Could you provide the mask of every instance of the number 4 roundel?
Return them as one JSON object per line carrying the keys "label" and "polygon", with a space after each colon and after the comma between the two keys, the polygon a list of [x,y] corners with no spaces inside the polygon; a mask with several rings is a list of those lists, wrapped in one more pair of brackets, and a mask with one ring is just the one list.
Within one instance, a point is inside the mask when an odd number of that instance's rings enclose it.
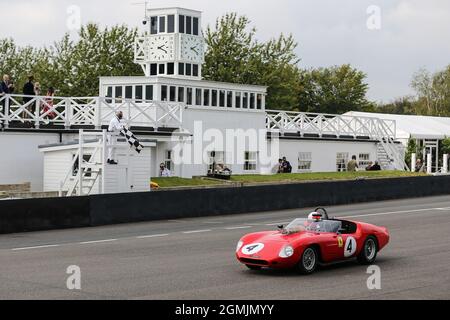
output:
{"label": "number 4 roundel", "polygon": [[346,240],[344,248],[344,257],[350,257],[355,254],[357,248],[357,244],[355,238],[350,236],[346,239]]}

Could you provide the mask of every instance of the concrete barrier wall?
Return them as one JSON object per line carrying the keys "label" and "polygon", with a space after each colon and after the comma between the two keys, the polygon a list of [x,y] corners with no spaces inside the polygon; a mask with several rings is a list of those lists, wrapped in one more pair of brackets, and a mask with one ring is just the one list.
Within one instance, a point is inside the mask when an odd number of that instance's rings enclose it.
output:
{"label": "concrete barrier wall", "polygon": [[316,206],[324,206],[386,200],[450,194],[450,176],[422,177],[321,182],[229,188],[197,189],[121,194],[95,195],[90,197],[0,201],[0,233],[72,227],[91,226],[156,220],[244,213],[289,209]]}

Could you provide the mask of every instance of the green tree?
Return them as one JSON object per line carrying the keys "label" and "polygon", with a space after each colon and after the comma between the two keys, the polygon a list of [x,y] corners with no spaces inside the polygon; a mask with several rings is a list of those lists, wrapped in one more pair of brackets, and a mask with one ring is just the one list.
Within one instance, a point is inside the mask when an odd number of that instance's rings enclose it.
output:
{"label": "green tree", "polygon": [[385,104],[381,104],[376,107],[376,112],[386,113],[393,114],[406,114],[410,115],[415,114],[416,104],[415,98],[410,96],[407,96],[399,98],[396,99],[392,102]]}
{"label": "green tree", "polygon": [[373,111],[375,106],[366,99],[366,94],[368,89],[368,85],[365,81],[366,75],[362,72],[346,64],[346,65],[306,70],[302,71],[300,79],[299,108],[301,111],[340,114],[349,111]]}
{"label": "green tree", "polygon": [[217,19],[214,29],[208,26],[205,32],[205,38],[207,46],[207,50],[203,67],[203,76],[207,80],[268,86],[268,94],[266,105],[268,109],[294,109],[298,103],[299,71],[297,65],[299,60],[294,51],[297,45],[292,36],[286,36],[282,34],[276,39],[270,40],[264,43],[259,42],[255,39],[256,29],[249,27],[250,21],[246,16],[239,16],[235,13],[229,13]]}

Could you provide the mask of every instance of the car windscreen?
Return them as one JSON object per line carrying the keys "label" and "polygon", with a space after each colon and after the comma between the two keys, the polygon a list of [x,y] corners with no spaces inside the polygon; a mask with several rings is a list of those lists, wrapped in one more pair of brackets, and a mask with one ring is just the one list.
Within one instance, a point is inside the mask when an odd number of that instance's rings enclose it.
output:
{"label": "car windscreen", "polygon": [[284,228],[284,232],[289,234],[294,233],[305,231],[322,232],[328,232],[337,233],[341,225],[340,221],[329,220],[315,221],[302,218],[294,220],[288,225]]}

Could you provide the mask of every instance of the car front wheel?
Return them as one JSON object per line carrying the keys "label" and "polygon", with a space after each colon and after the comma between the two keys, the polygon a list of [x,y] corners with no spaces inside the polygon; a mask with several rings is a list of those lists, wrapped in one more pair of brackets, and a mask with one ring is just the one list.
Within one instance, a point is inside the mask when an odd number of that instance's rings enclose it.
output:
{"label": "car front wheel", "polygon": [[378,250],[376,238],[374,236],[370,236],[365,240],[363,248],[357,258],[358,262],[362,264],[371,264],[375,261],[377,254],[377,250]]}
{"label": "car front wheel", "polygon": [[318,262],[318,255],[317,251],[314,247],[310,246],[312,247],[307,247],[304,251],[297,265],[297,271],[301,274],[310,274],[314,272],[317,266]]}

